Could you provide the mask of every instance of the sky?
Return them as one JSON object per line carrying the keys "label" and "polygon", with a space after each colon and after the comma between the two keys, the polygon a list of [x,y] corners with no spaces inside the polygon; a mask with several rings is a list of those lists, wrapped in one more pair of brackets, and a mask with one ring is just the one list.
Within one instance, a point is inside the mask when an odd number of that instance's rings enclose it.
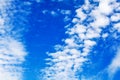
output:
{"label": "sky", "polygon": [[120,0],[0,0],[0,80],[119,80],[120,78],[120,42]]}

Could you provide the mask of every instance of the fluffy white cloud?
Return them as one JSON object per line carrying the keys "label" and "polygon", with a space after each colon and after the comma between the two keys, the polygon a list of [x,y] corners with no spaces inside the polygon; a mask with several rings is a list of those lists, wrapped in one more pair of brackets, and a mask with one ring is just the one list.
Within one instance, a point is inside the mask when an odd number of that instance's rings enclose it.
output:
{"label": "fluffy white cloud", "polygon": [[80,18],[80,21],[82,21],[87,17],[86,13],[85,15],[81,8],[80,8],[76,10],[77,15],[75,16],[78,17]]}
{"label": "fluffy white cloud", "polygon": [[104,38],[108,37],[109,34],[108,33],[104,33],[104,35],[103,33],[101,37]]}
{"label": "fluffy white cloud", "polygon": [[116,13],[111,16],[111,21],[115,21],[115,22],[120,20],[120,13]]}
{"label": "fluffy white cloud", "polygon": [[[67,27],[69,29],[65,32],[70,36],[64,40],[65,45],[60,47],[58,47],[62,49],[57,49],[55,53],[48,53],[48,55],[52,58],[46,59],[49,61],[49,65],[42,71],[45,73],[44,78],[46,80],[62,80],[60,79],[67,80],[79,80],[80,76],[79,78],[77,75],[78,72],[82,73],[82,67],[84,63],[85,62],[89,60],[87,57],[90,53],[95,45],[97,45],[97,43],[95,40],[95,39],[104,38],[104,39],[108,37],[109,34],[105,32],[106,33],[102,32],[102,31],[109,26],[112,25],[113,30],[115,30],[119,28],[119,22],[112,24],[112,21],[117,21],[120,19],[116,17],[120,16],[113,11],[118,10],[119,3],[114,0],[94,0],[100,4],[97,6],[94,5],[94,3],[92,4],[88,1],[90,0],[85,0],[85,4],[78,9],[76,11],[76,15],[74,19],[72,21],[75,25],[72,27],[71,28]],[[85,77],[82,78],[81,76],[82,80],[86,80],[86,77]],[[110,15],[111,17],[111,18],[109,17]]]}
{"label": "fluffy white cloud", "polygon": [[103,0],[105,1],[101,0],[100,0],[99,7],[98,8],[101,13],[107,15],[111,13],[112,13],[113,9],[111,5],[109,4],[114,1],[112,0]]}
{"label": "fluffy white cloud", "polygon": [[87,39],[91,39],[100,37],[100,35],[98,31],[96,30],[94,30],[90,28],[90,29],[87,30],[86,37]]}

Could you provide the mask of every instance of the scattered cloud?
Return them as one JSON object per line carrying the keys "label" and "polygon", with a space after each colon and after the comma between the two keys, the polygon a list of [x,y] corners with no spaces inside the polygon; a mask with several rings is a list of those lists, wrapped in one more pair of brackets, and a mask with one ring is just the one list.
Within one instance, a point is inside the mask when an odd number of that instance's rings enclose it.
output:
{"label": "scattered cloud", "polygon": [[14,27],[9,24],[11,22],[9,21],[11,18],[12,17],[7,15],[9,14],[6,10],[11,7],[12,0],[0,0],[0,13],[1,11],[0,18],[0,80],[22,80],[22,76],[23,70],[21,66],[24,61],[25,61],[25,57],[27,53],[25,50],[25,47],[20,39],[16,39],[16,37],[14,37],[18,35],[15,35],[14,36],[8,33],[13,32],[11,31],[12,29]]}
{"label": "scattered cloud", "polygon": [[[48,53],[48,56],[49,54],[50,58],[45,59],[48,60],[48,68],[47,66],[44,70],[43,68],[44,78],[46,80],[77,80],[81,79],[84,80],[88,80],[84,77],[80,77],[80,75],[78,76],[77,74],[82,74],[82,67],[86,61],[90,61],[89,60],[87,57],[91,52],[94,46],[98,44],[97,43],[96,39],[103,38],[105,39],[106,38],[110,35],[109,34],[105,32],[103,32],[105,28],[112,25],[114,27],[111,27],[115,30],[119,28],[119,22],[115,23],[112,24],[112,21],[117,21],[120,19],[116,18],[120,15],[113,11],[118,10],[119,3],[115,1],[117,0],[96,0],[94,1],[99,3],[98,7],[97,5],[93,5],[96,3],[90,3],[89,0],[85,0],[85,4],[76,10],[76,15],[74,19],[73,17],[72,23],[76,24],[72,27],[67,27],[67,31],[66,32],[69,36],[69,37],[63,40],[65,44],[64,45],[59,47],[60,49],[57,48],[56,52],[52,53]],[[116,60],[112,63],[116,65],[115,68],[117,65]],[[114,69],[113,67],[112,69]],[[116,71],[115,69],[114,71]],[[101,78],[100,80],[102,80]],[[112,17],[109,17],[110,16]],[[118,57],[117,58],[118,60]]]}

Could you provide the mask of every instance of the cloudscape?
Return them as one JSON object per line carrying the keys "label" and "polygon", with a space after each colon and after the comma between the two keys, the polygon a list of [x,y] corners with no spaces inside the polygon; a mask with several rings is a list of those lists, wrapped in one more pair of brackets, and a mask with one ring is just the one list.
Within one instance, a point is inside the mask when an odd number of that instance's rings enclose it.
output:
{"label": "cloudscape", "polygon": [[120,80],[120,42],[120,0],[0,0],[0,80]]}

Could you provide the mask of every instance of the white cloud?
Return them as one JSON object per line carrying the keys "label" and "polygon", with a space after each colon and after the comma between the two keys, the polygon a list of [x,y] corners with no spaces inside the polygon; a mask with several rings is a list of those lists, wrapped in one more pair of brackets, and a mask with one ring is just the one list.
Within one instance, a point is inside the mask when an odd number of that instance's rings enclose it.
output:
{"label": "white cloud", "polygon": [[117,23],[113,25],[115,29],[119,32],[120,32],[120,22],[118,23]]}
{"label": "white cloud", "polygon": [[18,65],[22,64],[23,60],[24,62],[24,58],[26,54],[26,53],[21,42],[18,41],[11,38],[7,39],[9,38],[2,38],[4,39],[0,40],[0,76],[1,80],[22,80],[22,68],[19,66],[15,66]]}
{"label": "white cloud", "polygon": [[57,9],[60,10],[61,14],[68,15],[69,15],[71,14],[71,10],[63,10]]}
{"label": "white cloud", "polygon": [[119,63],[120,59],[120,50],[119,48],[114,58],[108,68],[109,79],[110,77],[112,79],[115,74],[117,71],[118,70],[120,69],[120,61]]}
{"label": "white cloud", "polygon": [[[107,33],[102,33],[102,31],[106,28],[111,25],[111,21],[113,20],[117,20],[116,16],[114,13],[115,9],[119,6],[115,5],[118,3],[114,0],[94,0],[98,2],[99,2],[99,6],[95,6],[93,2],[93,6],[89,1],[90,0],[85,0],[86,3],[78,9],[76,11],[76,15],[74,19],[72,21],[75,25],[72,27],[71,28],[67,27],[69,29],[65,32],[70,36],[68,38],[64,39],[64,46],[58,47],[63,49],[56,49],[58,50],[54,53],[47,53],[53,58],[49,58],[49,66],[44,69],[43,72],[45,72],[44,78],[46,79],[44,80],[62,80],[60,79],[67,80],[79,80],[78,76],[76,75],[78,71],[79,72],[82,73],[82,66],[85,64],[83,63],[89,60],[87,57],[87,56],[92,53],[89,53],[93,50],[92,49],[97,43],[94,39],[104,38],[104,39],[108,37],[109,34]],[[119,28],[119,23],[115,24],[114,25],[114,31],[118,26]],[[85,78],[87,77],[83,77],[83,80],[87,79]],[[107,16],[111,16],[112,14],[112,17],[110,18]],[[83,12],[86,11],[87,13]]]}
{"label": "white cloud", "polygon": [[109,34],[108,33],[104,33],[104,35],[103,33],[101,37],[104,38],[108,37]]}
{"label": "white cloud", "polygon": [[90,29],[87,30],[86,37],[87,39],[91,39],[100,37],[100,35],[98,31],[94,31],[96,30],[90,28]]}
{"label": "white cloud", "polygon": [[101,13],[107,15],[111,13],[112,13],[113,9],[110,4],[111,1],[114,1],[112,0],[103,0],[105,1],[101,0],[100,1],[100,3],[98,8]]}
{"label": "white cloud", "polygon": [[84,43],[84,45],[90,47],[96,44],[96,42],[91,40],[85,40]]}
{"label": "white cloud", "polygon": [[74,42],[74,37],[73,39],[69,38],[65,40],[65,42],[68,46],[69,47],[74,47],[78,45]]}
{"label": "white cloud", "polygon": [[120,11],[120,4],[119,7],[117,7],[116,11]]}
{"label": "white cloud", "polygon": [[7,15],[10,14],[6,12],[10,12],[5,10],[11,7],[12,0],[0,0],[0,13],[1,11],[0,18],[0,80],[22,80],[22,74],[23,70],[21,66],[25,59],[26,54],[27,54],[25,50],[25,48],[22,42],[18,39],[14,38],[14,37],[18,36],[16,35],[13,36],[8,33],[9,32],[11,32],[11,29],[16,26],[12,26],[9,24],[10,22],[11,17]]}
{"label": "white cloud", "polygon": [[76,29],[75,27],[75,32],[80,34],[81,33],[85,33],[86,31],[86,27],[83,25],[77,24],[75,25]]}
{"label": "white cloud", "polygon": [[111,21],[115,21],[115,22],[120,20],[120,13],[116,13],[111,16]]}
{"label": "white cloud", "polygon": [[[4,24],[4,21],[5,23],[4,19],[0,18],[0,25],[5,25]],[[1,28],[3,26],[0,27]]]}
{"label": "white cloud", "polygon": [[85,15],[81,8],[77,9],[76,12],[77,13],[76,17],[80,18],[81,23],[87,16],[86,13]]}
{"label": "white cloud", "polygon": [[101,13],[98,9],[96,9],[92,11],[91,16],[93,16],[95,20],[92,24],[91,22],[91,26],[98,27],[98,28],[102,27],[106,27],[109,23],[109,18],[106,16],[102,14]]}

